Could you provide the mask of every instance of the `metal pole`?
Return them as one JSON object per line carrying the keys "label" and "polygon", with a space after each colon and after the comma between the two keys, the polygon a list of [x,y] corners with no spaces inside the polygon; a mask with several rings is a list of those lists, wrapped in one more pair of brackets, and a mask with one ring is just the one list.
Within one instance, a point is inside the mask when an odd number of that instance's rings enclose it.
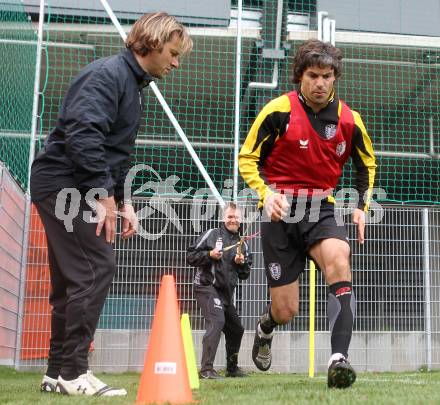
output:
{"label": "metal pole", "polygon": [[324,40],[323,23],[324,18],[327,18],[328,12],[323,11],[319,11],[318,14],[318,31],[317,29],[318,40],[322,41]]}
{"label": "metal pole", "polygon": [[188,151],[193,159],[209,187],[221,207],[224,209],[225,203],[219,192],[210,177],[192,146],[186,136],[183,130],[162,95],[160,91],[154,82],[151,82],[149,86],[152,89],[176,130]]}
{"label": "metal pole", "polygon": [[322,26],[323,32],[323,42],[331,42],[331,34],[330,19],[326,17],[326,18],[323,19],[323,28]]}
{"label": "metal pole", "polygon": [[[186,136],[184,132],[157,86],[153,81],[149,85],[155,94],[161,105],[183,142],[197,166],[219,204],[223,208],[225,205],[224,201],[203,165]],[[123,40],[125,41],[127,35],[106,0],[101,0],[102,4]]]}
{"label": "metal pole", "polygon": [[236,71],[235,94],[235,112],[234,135],[234,152],[233,157],[234,161],[233,178],[233,200],[236,201],[238,194],[238,159],[240,135],[240,105],[241,75],[241,58],[242,36],[241,32],[242,18],[242,0],[238,0],[237,34],[236,55]]}
{"label": "metal pole", "polygon": [[34,88],[30,141],[27,184],[25,196],[25,212],[23,233],[20,277],[19,304],[17,322],[17,327],[16,346],[14,364],[17,370],[19,366],[21,348],[22,342],[21,340],[23,328],[24,301],[28,243],[31,210],[30,187],[30,178],[31,166],[34,158],[36,137],[38,120],[38,111],[40,91],[40,84],[41,59],[43,39],[43,29],[45,5],[45,0],[40,0],[39,19],[37,36],[36,63],[35,69]]}
{"label": "metal pole", "polygon": [[315,371],[315,312],[316,290],[316,267],[314,261],[310,259],[309,288],[309,377],[314,379]]}
{"label": "metal pole", "polygon": [[273,72],[272,81],[267,83],[265,82],[250,82],[248,85],[249,88],[270,89],[276,89],[278,86],[278,78],[279,74],[278,69],[279,64],[277,60],[274,63],[274,68]]}
{"label": "metal pole", "polygon": [[425,289],[425,325],[426,347],[427,368],[428,372],[432,367],[432,345],[431,322],[431,300],[430,291],[431,287],[430,278],[430,249],[429,226],[429,212],[428,208],[423,208],[423,239],[424,247],[423,251],[424,253],[423,257]]}
{"label": "metal pole", "polygon": [[335,46],[336,40],[336,26],[335,21],[336,20],[332,19],[330,21],[330,43],[334,46]]}
{"label": "metal pole", "polygon": [[[268,89],[276,89],[278,86],[279,68],[279,64],[278,60],[275,60],[274,64],[272,80],[270,83],[262,82],[250,82],[248,85],[249,88]],[[283,17],[283,0],[278,0],[277,5],[277,18],[275,38],[275,49],[279,50],[281,46],[282,19]]]}
{"label": "metal pole", "polygon": [[[375,155],[378,156],[399,157],[403,157],[423,159],[440,159],[440,154],[433,154],[410,152],[393,152],[389,151],[375,150]],[[153,135],[151,139],[136,139],[136,145],[148,145],[163,146],[184,147],[183,143],[176,140],[176,141],[157,139]],[[226,143],[206,142],[193,142],[190,144],[194,147],[208,149],[234,149],[234,143],[224,144]],[[1,132],[1,136],[4,138],[30,138],[32,133],[23,133]],[[40,139],[44,139],[43,135]]]}
{"label": "metal pole", "polygon": [[335,47],[335,37],[336,33],[335,20],[333,19],[329,19],[327,11],[318,12],[318,40],[325,42],[330,42]]}
{"label": "metal pole", "polygon": [[[96,47],[93,45],[82,44],[70,43],[59,42],[59,43],[55,42],[51,42],[43,41],[42,44],[45,47],[58,47],[63,48],[82,49],[86,49],[95,51]],[[33,46],[38,45],[38,41],[24,40],[16,40],[4,39],[0,39],[0,43],[6,44],[28,45]]]}
{"label": "metal pole", "polygon": [[429,151],[430,155],[434,157],[435,155],[434,135],[433,122],[433,117],[432,115],[429,119]]}

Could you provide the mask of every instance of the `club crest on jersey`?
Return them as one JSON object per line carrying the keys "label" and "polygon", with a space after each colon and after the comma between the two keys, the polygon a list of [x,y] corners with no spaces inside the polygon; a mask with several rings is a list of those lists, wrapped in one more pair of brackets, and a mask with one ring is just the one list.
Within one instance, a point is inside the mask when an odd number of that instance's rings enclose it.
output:
{"label": "club crest on jersey", "polygon": [[222,307],[221,302],[219,298],[215,298],[213,299],[214,303],[214,308],[222,309]]}
{"label": "club crest on jersey", "polygon": [[337,126],[334,124],[327,124],[325,127],[324,135],[327,140],[331,139],[334,137],[335,137],[337,130]]}
{"label": "club crest on jersey", "polygon": [[341,141],[336,147],[336,154],[340,157],[345,153],[346,147],[346,143],[345,141]]}
{"label": "club crest on jersey", "polygon": [[272,279],[275,280],[279,280],[281,276],[281,265],[278,263],[270,263],[268,267],[269,267],[269,271]]}
{"label": "club crest on jersey", "polygon": [[309,140],[307,139],[304,140],[302,139],[299,140],[300,145],[300,149],[308,149]]}

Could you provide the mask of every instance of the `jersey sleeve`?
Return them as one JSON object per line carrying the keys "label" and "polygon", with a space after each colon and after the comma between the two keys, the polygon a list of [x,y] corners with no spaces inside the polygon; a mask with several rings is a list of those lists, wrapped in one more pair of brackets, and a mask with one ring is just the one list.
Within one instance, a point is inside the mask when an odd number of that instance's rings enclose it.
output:
{"label": "jersey sleeve", "polygon": [[260,200],[259,207],[263,206],[265,201],[268,196],[274,193],[264,176],[262,169],[265,160],[270,153],[278,139],[285,134],[290,120],[290,112],[291,108],[289,98],[286,94],[269,102],[261,111],[256,118],[245,140],[238,157],[239,163],[239,170],[241,175],[248,186],[256,191]]}
{"label": "jersey sleeve", "polygon": [[352,146],[351,155],[356,171],[356,187],[359,194],[359,199],[358,208],[368,212],[376,171],[376,160],[371,140],[367,132],[359,113],[352,111],[353,113],[355,123],[355,127],[352,140]]}

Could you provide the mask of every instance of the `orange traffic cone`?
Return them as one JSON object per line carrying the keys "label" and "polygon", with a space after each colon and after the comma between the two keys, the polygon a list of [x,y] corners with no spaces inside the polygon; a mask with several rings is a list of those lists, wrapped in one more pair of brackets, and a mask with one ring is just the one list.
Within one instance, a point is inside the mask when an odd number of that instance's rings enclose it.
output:
{"label": "orange traffic cone", "polygon": [[136,402],[140,404],[147,404],[154,403],[161,404],[167,402],[173,404],[192,403],[192,393],[190,388],[180,324],[180,316],[174,279],[172,275],[163,276],[158,298],[148,347]]}

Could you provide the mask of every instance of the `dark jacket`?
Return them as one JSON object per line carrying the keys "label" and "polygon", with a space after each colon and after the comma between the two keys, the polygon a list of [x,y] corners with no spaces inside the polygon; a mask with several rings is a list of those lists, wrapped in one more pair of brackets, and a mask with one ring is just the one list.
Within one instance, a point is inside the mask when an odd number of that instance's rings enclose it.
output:
{"label": "dark jacket", "polygon": [[49,195],[66,187],[73,187],[84,193],[93,188],[103,188],[118,201],[124,197],[123,192],[124,181],[129,169],[129,158],[134,149],[135,142],[144,103],[142,89],[154,79],[142,69],[130,50],[124,50],[120,54],[97,60],[86,66],[72,81],[63,102],[56,126],[48,136],[43,147],[33,162],[31,176],[31,194],[34,201],[43,200]]}
{"label": "dark jacket", "polygon": [[252,257],[249,251],[246,242],[242,244],[242,252],[246,261],[242,264],[236,264],[234,260],[237,250],[235,247],[223,252],[223,257],[219,260],[210,259],[209,252],[214,249],[218,238],[221,237],[223,242],[223,249],[229,246],[236,244],[240,239],[239,234],[228,231],[222,223],[219,228],[211,229],[201,234],[193,245],[189,246],[187,250],[187,264],[197,267],[194,283],[195,286],[199,285],[203,286],[212,285],[216,288],[224,304],[232,303],[233,296],[235,288],[239,279],[243,280],[249,278],[252,261]]}

